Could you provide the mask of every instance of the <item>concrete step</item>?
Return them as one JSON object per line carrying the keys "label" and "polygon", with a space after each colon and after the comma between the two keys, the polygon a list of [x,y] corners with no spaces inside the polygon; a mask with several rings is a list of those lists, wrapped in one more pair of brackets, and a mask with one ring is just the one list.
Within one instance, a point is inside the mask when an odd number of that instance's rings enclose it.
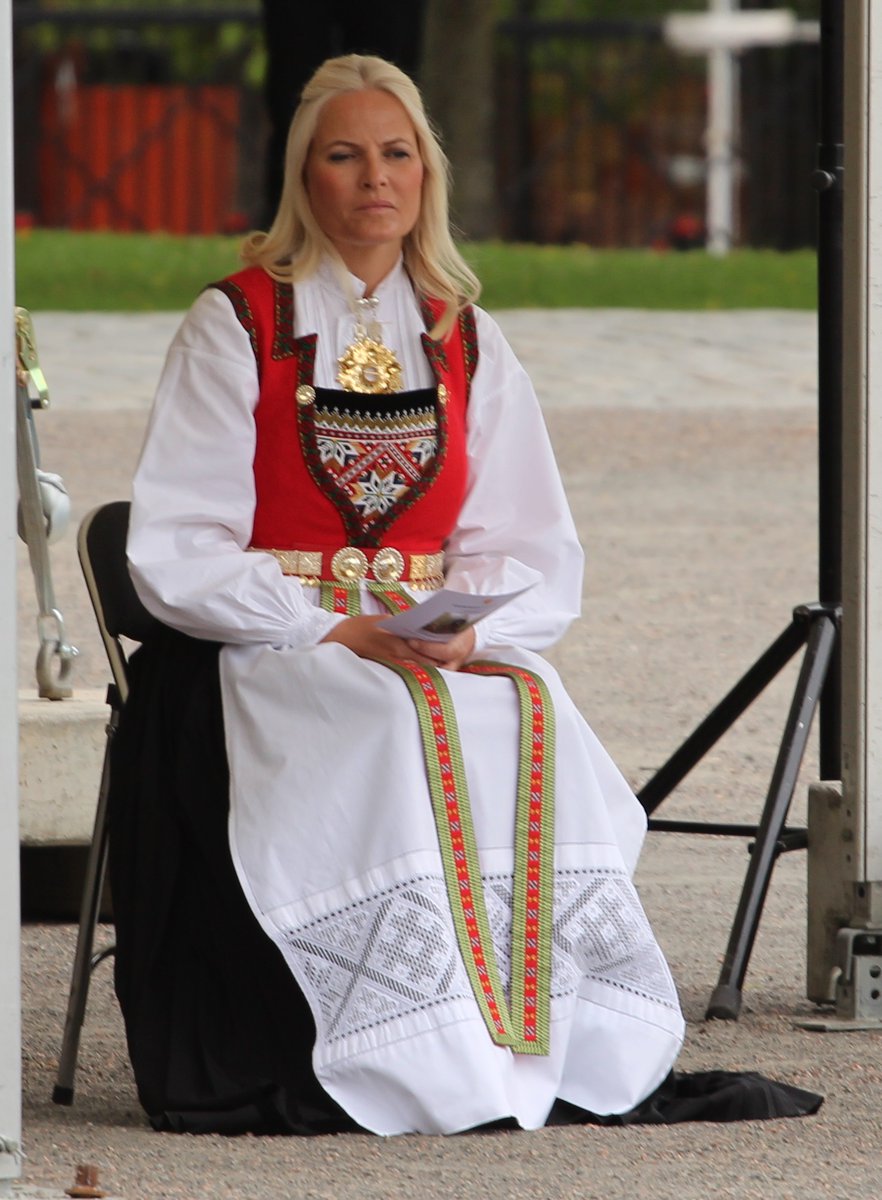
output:
{"label": "concrete step", "polygon": [[71,698],[60,701],[39,700],[33,693],[20,692],[18,697],[20,840],[23,847],[88,845],[91,837],[106,740],[105,729],[109,710],[105,701],[106,689],[77,689]]}

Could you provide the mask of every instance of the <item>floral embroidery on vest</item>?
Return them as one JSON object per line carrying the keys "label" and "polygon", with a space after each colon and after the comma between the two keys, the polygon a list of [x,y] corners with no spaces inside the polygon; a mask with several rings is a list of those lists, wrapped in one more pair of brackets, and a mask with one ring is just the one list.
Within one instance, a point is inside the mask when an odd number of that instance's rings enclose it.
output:
{"label": "floral embroidery on vest", "polygon": [[436,451],[436,419],[430,391],[427,404],[417,404],[414,394],[408,394],[409,407],[386,413],[378,411],[376,405],[365,407],[334,404],[332,408],[316,407],[315,429],[318,454],[323,467],[348,494],[365,523],[382,515],[417,482]]}
{"label": "floral embroidery on vest", "polygon": [[[352,545],[370,548],[382,545],[382,538],[394,521],[429,491],[444,464],[447,442],[446,404],[429,389],[386,398],[312,388],[315,341],[313,337],[313,360],[308,363],[299,357],[297,418],[302,453],[313,480],[339,511]],[[443,388],[434,363],[437,385]]]}

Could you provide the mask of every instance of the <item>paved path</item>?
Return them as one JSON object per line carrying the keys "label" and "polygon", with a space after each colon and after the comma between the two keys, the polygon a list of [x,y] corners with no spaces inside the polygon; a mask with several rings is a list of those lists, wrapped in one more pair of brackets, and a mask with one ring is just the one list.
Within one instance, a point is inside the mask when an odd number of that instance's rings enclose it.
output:
{"label": "paved path", "polygon": [[[787,855],[777,866],[737,1023],[703,1023],[704,1007],[716,977],[747,859],[742,842],[653,834],[638,872],[642,896],[672,965],[690,1025],[682,1068],[750,1068],[824,1092],[827,1100],[818,1117],[797,1121],[621,1130],[562,1130],[449,1138],[195,1139],[151,1134],[137,1107],[106,965],[96,976],[83,1042],[77,1104],[61,1111],[49,1103],[74,935],[70,926],[27,926],[23,934],[26,1180],[62,1193],[79,1161],[99,1162],[107,1188],[128,1198],[386,1200],[485,1196],[493,1200],[645,1196],[703,1200],[710,1196],[776,1198],[877,1197],[882,1064],[877,1034],[810,1035],[794,1028],[793,1017],[812,1011],[804,996],[805,854]],[[583,619],[553,655],[579,705],[635,785],[645,780],[785,625],[795,604],[815,598],[816,445],[814,319],[799,313],[648,314],[632,310],[501,313],[500,321],[537,383],[588,556]],[[55,406],[39,418],[45,466],[65,475],[77,518],[96,502],[127,494],[150,396],[175,316],[107,317],[41,314],[34,320]],[[753,820],[761,806],[793,683],[790,672],[758,703],[665,805],[664,814]],[[82,686],[100,686],[106,675],[68,539],[53,550],[58,590],[72,638],[84,648],[77,675]],[[19,580],[23,688],[31,670],[29,581],[24,570]],[[797,791],[797,814],[804,809],[805,785],[817,770],[813,748]]]}
{"label": "paved path", "polygon": [[[513,310],[495,315],[529,371],[545,404],[558,407],[690,409],[733,406],[741,408],[798,407],[812,403],[815,387],[815,316],[809,313],[753,310],[740,312],[674,313],[622,309],[602,310]],[[140,410],[149,407],[165,350],[181,319],[180,313],[100,314],[43,313],[35,318],[40,351],[52,390],[52,408],[58,412]]]}

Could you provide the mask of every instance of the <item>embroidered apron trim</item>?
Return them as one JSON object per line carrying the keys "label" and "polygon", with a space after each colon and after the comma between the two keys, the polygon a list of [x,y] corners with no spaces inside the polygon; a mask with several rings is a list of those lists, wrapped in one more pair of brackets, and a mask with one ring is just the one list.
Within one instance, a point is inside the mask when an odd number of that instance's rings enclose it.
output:
{"label": "embroidered apron trim", "polygon": [[555,726],[553,705],[543,678],[526,669],[492,661],[474,661],[462,669],[471,674],[511,677],[518,690],[521,713],[517,805],[516,812],[512,944],[512,1019],[533,1049],[527,1052],[548,1054],[550,1034],[550,1002],[554,869]]}
{"label": "embroidered apron trim", "polygon": [[[489,926],[454,707],[441,670],[416,663],[382,660],[383,665],[398,674],[409,688],[417,712],[446,885],[460,952],[474,995],[492,1040],[518,1053],[544,1055],[550,1053],[550,1006],[553,902],[555,722],[553,705],[545,683],[534,671],[490,660],[479,660],[462,667],[463,673],[509,677],[517,688],[520,711],[519,753],[515,824],[511,956],[510,1009],[499,972]],[[351,616],[360,613],[359,582],[321,581],[321,603],[324,610]],[[410,608],[414,602],[401,585],[366,581],[364,586],[393,613]]]}
{"label": "embroidered apron trim", "polygon": [[[325,611],[352,616],[360,615],[361,611],[359,581],[343,582],[332,580],[320,580],[320,605]],[[366,581],[365,586],[368,591],[384,604],[387,609],[394,614],[409,609],[413,604],[413,600],[401,585],[396,583],[381,583],[373,581]]]}
{"label": "embroidered apron trim", "polygon": [[415,703],[423,743],[429,787],[438,834],[445,881],[459,948],[472,990],[492,1040],[498,1045],[514,1047],[516,1040],[491,938],[459,740],[452,703],[439,669],[385,659],[384,664],[404,680]]}
{"label": "embroidered apron trim", "polygon": [[399,583],[388,584],[376,583],[368,581],[366,585],[368,591],[384,604],[389,611],[394,614],[405,611],[413,607],[413,600],[403,587]]}
{"label": "embroidered apron trim", "polygon": [[350,616],[359,616],[361,611],[359,581],[343,582],[325,580],[320,582],[320,604],[322,609],[328,612]]}
{"label": "embroidered apron trim", "polygon": [[517,686],[521,712],[515,840],[515,896],[512,931],[511,1008],[505,996],[489,926],[460,743],[452,701],[440,669],[386,659],[383,664],[403,678],[414,701],[419,722],[447,890],[460,951],[478,1005],[492,1040],[516,1053],[548,1055],[550,1046],[550,1003],[552,908],[554,718],[550,699],[543,681],[529,671],[493,662],[473,663],[463,669],[475,674],[510,676]]}

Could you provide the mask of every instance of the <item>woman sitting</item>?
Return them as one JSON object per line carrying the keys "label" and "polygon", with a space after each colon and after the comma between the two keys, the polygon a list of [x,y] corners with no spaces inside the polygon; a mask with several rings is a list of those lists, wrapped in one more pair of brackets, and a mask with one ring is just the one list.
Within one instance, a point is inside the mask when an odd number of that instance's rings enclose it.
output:
{"label": "woman sitting", "polygon": [[[479,288],[449,235],[445,162],[412,81],[384,60],[355,56],[328,60],[308,83],[290,129],[283,196],[272,229],[245,242],[246,269],[204,291],[188,314],[169,351],[134,486],[128,558],[143,603],[169,629],[135,655],[133,688],[115,750],[111,842],[118,939],[117,981],[140,1098],[157,1128],[310,1131],[357,1126],[380,1133],[449,1133],[509,1118],[527,1129],[543,1126],[558,1099],[578,1113],[621,1114],[636,1106],[668,1076],[684,1034],[675,988],[630,880],[646,826],[642,809],[539,652],[559,638],[580,609],[582,555],[532,387],[492,318],[472,304]],[[467,594],[521,593],[484,620],[443,641],[397,636],[383,622],[443,586]]]}

